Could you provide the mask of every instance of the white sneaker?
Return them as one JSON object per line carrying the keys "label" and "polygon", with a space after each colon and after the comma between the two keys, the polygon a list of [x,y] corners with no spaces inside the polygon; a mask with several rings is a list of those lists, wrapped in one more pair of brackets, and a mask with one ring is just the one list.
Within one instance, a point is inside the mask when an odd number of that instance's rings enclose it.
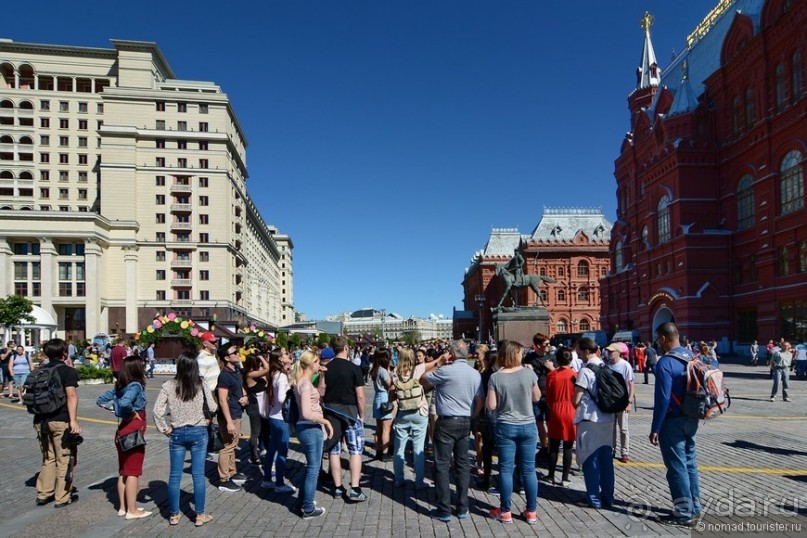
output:
{"label": "white sneaker", "polygon": [[772,402],[776,401],[775,400],[775,397],[771,397],[770,400]]}

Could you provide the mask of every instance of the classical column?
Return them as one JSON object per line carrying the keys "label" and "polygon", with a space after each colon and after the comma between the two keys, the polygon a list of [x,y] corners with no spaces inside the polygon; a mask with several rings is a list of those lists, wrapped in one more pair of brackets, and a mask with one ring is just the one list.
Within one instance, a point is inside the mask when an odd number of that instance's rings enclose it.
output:
{"label": "classical column", "polygon": [[101,247],[95,239],[88,239],[85,248],[85,280],[86,284],[85,301],[85,331],[87,338],[91,338],[101,327],[100,318],[101,314],[100,295],[100,259],[102,251]]}
{"label": "classical column", "polygon": [[126,332],[133,333],[139,330],[137,326],[138,322],[137,299],[138,294],[137,285],[137,275],[138,247],[135,245],[124,247],[125,286]]}
{"label": "classical column", "polygon": [[0,240],[0,297],[4,297],[8,296],[13,288],[12,279],[13,278],[12,259],[13,252],[8,243],[6,238],[2,237]]}
{"label": "classical column", "polygon": [[49,313],[56,319],[55,311],[53,310],[52,301],[52,297],[58,297],[57,280],[55,276],[58,268],[54,265],[53,257],[57,255],[57,250],[50,238],[40,238],[40,268],[41,290],[41,307]]}

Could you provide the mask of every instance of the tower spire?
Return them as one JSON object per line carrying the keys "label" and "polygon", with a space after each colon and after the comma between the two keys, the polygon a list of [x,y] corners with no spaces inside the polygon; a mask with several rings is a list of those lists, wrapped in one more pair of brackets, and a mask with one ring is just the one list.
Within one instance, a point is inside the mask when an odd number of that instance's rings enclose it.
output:
{"label": "tower spire", "polygon": [[653,23],[654,18],[649,12],[645,12],[645,14],[640,20],[641,27],[645,33],[645,37],[640,64],[637,70],[637,84],[636,89],[641,89],[659,85],[659,70],[650,34],[650,29]]}

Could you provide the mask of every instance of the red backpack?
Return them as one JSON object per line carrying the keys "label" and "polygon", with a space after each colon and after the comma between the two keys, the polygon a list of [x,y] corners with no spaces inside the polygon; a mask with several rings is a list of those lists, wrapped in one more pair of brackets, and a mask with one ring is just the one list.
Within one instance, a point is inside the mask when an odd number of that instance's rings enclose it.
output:
{"label": "red backpack", "polygon": [[691,359],[684,355],[670,352],[669,355],[685,363],[687,375],[686,391],[682,400],[672,393],[672,400],[680,406],[684,415],[701,420],[708,420],[718,417],[727,411],[731,404],[729,390],[724,381],[722,371],[712,366],[708,359],[697,355]]}

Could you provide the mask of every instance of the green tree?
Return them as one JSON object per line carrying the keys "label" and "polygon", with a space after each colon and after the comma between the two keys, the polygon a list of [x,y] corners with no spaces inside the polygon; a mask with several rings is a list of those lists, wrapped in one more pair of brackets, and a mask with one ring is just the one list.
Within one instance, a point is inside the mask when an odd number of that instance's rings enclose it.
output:
{"label": "green tree", "polygon": [[329,344],[330,340],[330,335],[326,333],[321,333],[318,335],[317,342],[320,343]]}
{"label": "green tree", "polygon": [[420,333],[417,331],[409,331],[403,334],[403,339],[406,345],[413,346],[421,342]]}
{"label": "green tree", "polygon": [[299,333],[295,333],[290,335],[289,342],[290,346],[297,348],[301,347],[302,341],[302,339]]}
{"label": "green tree", "polygon": [[12,330],[20,327],[22,321],[34,322],[36,319],[31,313],[33,309],[33,303],[26,298],[18,295],[11,295],[0,300],[0,325],[8,329]]}
{"label": "green tree", "polygon": [[275,344],[280,347],[288,349],[289,339],[287,333],[282,332],[278,332],[275,339]]}

